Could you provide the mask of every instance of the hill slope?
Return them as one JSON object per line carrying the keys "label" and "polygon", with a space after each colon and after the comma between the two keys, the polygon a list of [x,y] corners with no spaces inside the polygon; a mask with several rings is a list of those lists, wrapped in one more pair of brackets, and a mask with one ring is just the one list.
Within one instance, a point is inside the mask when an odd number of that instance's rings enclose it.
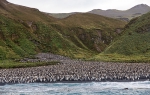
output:
{"label": "hill slope", "polygon": [[111,44],[103,53],[95,57],[97,58],[94,59],[103,59],[102,56],[104,56],[108,58],[107,60],[111,60],[113,59],[115,61],[122,61],[139,62],[149,62],[150,60],[150,39],[149,41],[150,35],[150,13],[148,13],[138,18],[136,18],[130,21],[130,22],[127,26],[126,24],[125,30],[122,36],[117,39],[113,42]]}
{"label": "hill slope", "polygon": [[108,18],[92,14],[79,14],[73,15],[67,18],[59,20],[52,17],[35,9],[13,4],[8,2],[5,0],[1,0],[0,3],[0,59],[14,59],[24,57],[28,57],[35,54],[39,52],[50,52],[67,56],[74,58],[86,58],[91,56],[98,52],[102,52],[111,41],[113,39],[119,34],[126,23],[122,21]]}
{"label": "hill slope", "polygon": [[75,14],[68,17],[55,22],[52,24],[51,25],[55,27],[53,28],[60,29],[56,31],[60,31],[61,34],[66,36],[66,38],[70,40],[78,46],[78,47],[87,49],[98,52],[102,52],[110,43],[114,38],[120,34],[122,28],[123,28],[125,24],[126,23],[122,21],[109,18],[97,15],[86,13],[81,14],[79,13],[80,14]]}

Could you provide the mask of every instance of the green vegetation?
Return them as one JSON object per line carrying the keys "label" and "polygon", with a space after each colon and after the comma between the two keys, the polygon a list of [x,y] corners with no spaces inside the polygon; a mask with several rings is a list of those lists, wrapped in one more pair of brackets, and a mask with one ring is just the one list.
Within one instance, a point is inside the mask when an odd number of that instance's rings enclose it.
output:
{"label": "green vegetation", "polygon": [[60,62],[52,61],[54,62],[33,62],[35,63],[29,62],[25,63],[12,61],[13,60],[1,60],[0,63],[0,69],[4,69],[15,68],[23,68],[32,67],[45,66],[52,65],[56,65]]}
{"label": "green vegetation", "polygon": [[[49,63],[20,63],[11,61],[7,63],[7,60],[11,60],[18,59],[31,56],[36,54],[40,52],[50,52],[52,53],[70,57],[71,58],[76,58],[94,60],[106,61],[121,62],[149,62],[150,60],[150,13],[148,13],[140,17],[132,19],[126,26],[126,22],[115,19],[109,18],[103,16],[87,13],[78,13],[71,15],[66,18],[62,19],[57,19],[50,16],[35,9],[11,4],[6,5],[7,1],[3,0],[4,2],[0,1],[0,60],[5,60],[1,63],[1,68],[8,68],[38,66],[45,64],[45,65],[49,65]],[[5,64],[2,63],[5,62]]]}
{"label": "green vegetation", "polygon": [[123,28],[126,23],[122,21],[105,17],[97,15],[85,13],[86,14],[76,14],[72,15],[67,18],[59,20],[51,24],[57,31],[62,34],[62,36],[73,42],[75,45],[81,48],[85,49],[89,51],[90,50],[97,52],[102,52],[110,43],[113,39],[119,35],[120,34],[115,31],[118,29],[119,29]]}
{"label": "green vegetation", "polygon": [[94,60],[112,61],[132,62],[150,62],[150,39],[149,41],[150,35],[150,13],[148,13],[138,18],[133,19],[127,26],[126,24],[125,30],[122,35],[122,36],[118,38],[108,46],[104,52],[92,58]]}
{"label": "green vegetation", "polygon": [[86,59],[97,54],[105,49],[111,42],[111,41],[119,35],[120,34],[115,31],[118,29],[122,30],[121,29],[125,26],[126,22],[97,15],[85,13],[86,14],[78,14],[72,15],[64,19],[57,19],[52,17],[47,14],[43,13],[36,9],[17,5],[9,3],[5,0],[1,0],[3,1],[0,1],[0,60],[13,59],[11,60],[27,57],[29,57],[36,54],[40,52],[49,52],[66,56],[73,58],[77,58]]}
{"label": "green vegetation", "polygon": [[108,62],[117,62],[126,63],[124,62],[129,63],[145,63],[143,62],[148,63],[150,62],[150,56],[148,55],[127,55],[129,56],[115,53],[111,54],[106,54],[102,53],[100,54],[95,56],[87,60],[101,61]]}
{"label": "green vegetation", "polygon": [[4,15],[0,15],[0,23],[1,21],[0,28],[0,40],[1,52],[2,50],[0,59],[7,59],[14,58],[12,59],[16,58],[28,56],[36,53],[36,48],[34,44],[30,41],[29,40],[29,39],[31,35],[29,33],[31,32],[27,30],[29,29],[25,29],[27,28],[25,27],[20,23],[8,18],[3,16]]}

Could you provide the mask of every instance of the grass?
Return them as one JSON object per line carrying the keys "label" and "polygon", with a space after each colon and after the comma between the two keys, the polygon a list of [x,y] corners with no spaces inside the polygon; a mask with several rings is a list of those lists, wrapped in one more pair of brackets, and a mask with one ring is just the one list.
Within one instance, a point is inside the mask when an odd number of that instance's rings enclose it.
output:
{"label": "grass", "polygon": [[150,22],[150,13],[148,13],[138,18],[136,18],[130,21],[128,25],[127,24],[123,33],[120,37],[116,39],[100,54],[90,59],[92,60],[108,61],[111,62],[148,62],[149,64],[150,60],[150,39],[149,41],[150,35],[150,26],[149,28]]}
{"label": "grass", "polygon": [[[79,13],[71,15],[69,17],[62,19],[56,19],[46,14],[41,12],[37,9],[20,6],[12,4],[7,4],[7,7],[1,0],[0,3],[0,18],[0,60],[5,60],[7,61],[1,61],[1,68],[11,68],[20,67],[37,66],[45,64],[46,65],[50,63],[20,63],[6,60],[26,57],[28,57],[35,54],[39,52],[49,52],[66,56],[73,58],[77,58],[95,60],[103,61],[122,62],[149,62],[150,58],[150,27],[149,29],[150,23],[150,13],[144,14],[143,16],[136,18],[132,20],[126,26],[126,22],[98,15],[87,13]],[[117,29],[124,29],[122,34],[117,33]],[[104,53],[97,54],[101,52]]]}
{"label": "grass", "polygon": [[56,65],[60,62],[55,61],[49,62],[34,62],[36,63],[28,62],[26,63],[16,62],[12,60],[1,60],[0,63],[0,69],[4,69],[15,68],[23,68],[32,67],[45,66],[52,65]]}
{"label": "grass", "polygon": [[[150,17],[149,19],[150,13],[149,13],[147,14],[146,14],[140,17],[131,23],[128,24],[130,24],[125,30],[122,36],[120,37],[112,43],[110,45],[104,52],[106,54],[117,53],[123,55],[129,56],[130,55],[145,55],[150,54],[150,39],[149,41],[150,35],[150,31],[149,27],[150,23]],[[146,27],[141,27],[144,26]]]}
{"label": "grass", "polygon": [[126,63],[124,62],[129,63],[150,63],[150,55],[129,55],[129,56],[118,54],[113,53],[115,54],[105,54],[101,53],[101,54],[95,56],[87,60],[101,61],[106,62],[117,62]]}
{"label": "grass", "polygon": [[93,14],[86,13],[84,14],[75,14],[63,19],[56,19],[36,9],[32,8],[25,7],[13,4],[8,4],[7,6],[2,2],[0,0],[0,5],[4,7],[2,9],[0,6],[0,60],[5,60],[21,58],[28,57],[37,53],[42,52],[50,52],[52,53],[70,57],[73,58],[77,58],[86,59],[91,57],[101,52],[110,44],[111,40],[117,37],[116,29],[125,27],[126,22]]}
{"label": "grass", "polygon": [[121,37],[120,38],[119,40],[115,41],[108,47],[107,48],[107,49],[103,52],[107,54],[116,53],[124,55],[141,55],[146,53],[150,53],[149,51],[150,47],[150,40],[149,42],[150,33],[148,32],[143,34],[139,34],[135,32],[133,32],[132,35],[130,35],[126,34]]}
{"label": "grass", "polygon": [[67,56],[73,58],[84,58],[88,56],[87,54],[90,54],[90,56],[93,52],[89,50],[85,49],[85,47],[82,48],[78,46],[78,44],[82,44],[83,43],[78,41],[76,44],[74,41],[73,41],[67,38],[66,37],[62,32],[64,31],[64,30],[60,32],[57,31],[59,30],[54,29],[49,26],[42,23],[43,22],[39,22],[35,24],[39,27],[38,28],[34,33],[40,38],[37,40],[40,40],[41,45],[39,45],[40,50],[42,50],[42,52],[51,52],[53,53],[62,55]]}

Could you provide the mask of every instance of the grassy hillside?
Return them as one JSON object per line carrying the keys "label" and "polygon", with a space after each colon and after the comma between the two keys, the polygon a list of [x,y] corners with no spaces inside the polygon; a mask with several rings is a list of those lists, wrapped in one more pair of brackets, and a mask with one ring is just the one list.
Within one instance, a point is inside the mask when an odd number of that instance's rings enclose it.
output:
{"label": "grassy hillside", "polygon": [[[13,20],[5,17],[1,15],[0,18],[1,25],[0,26],[1,31],[0,32],[0,59],[14,59],[24,57],[28,57],[37,53],[38,52],[50,52],[59,54],[72,57],[74,58],[79,57],[86,57],[86,52],[89,56],[93,53],[78,47],[72,42],[65,38],[64,38],[62,34],[58,32],[50,26],[47,25],[42,22],[33,22],[31,27],[29,29],[29,26],[25,23],[21,23],[18,21]],[[88,54],[89,53],[91,54]]]}
{"label": "grassy hillside", "polygon": [[120,34],[118,31],[122,32],[121,31],[121,30],[124,26],[126,23],[122,21],[109,18],[97,15],[86,13],[84,14],[75,14],[68,17],[64,19],[62,19],[53,23],[52,24],[53,27],[57,29],[57,31],[58,31],[68,39],[70,40],[79,47],[82,48],[98,52],[102,52],[114,38]]}
{"label": "grassy hillside", "polygon": [[54,18],[49,16],[44,13],[40,12],[38,9],[25,7],[25,6],[16,5],[12,3],[8,2],[5,0],[0,0],[0,13],[6,17],[12,18],[13,19],[17,19],[22,21],[26,20],[31,21],[40,21],[44,22],[49,21],[53,21],[57,19]]}
{"label": "grassy hillside", "polygon": [[98,53],[98,52],[102,52],[109,44],[112,40],[120,34],[121,30],[125,25],[126,23],[122,21],[108,18],[105,17],[92,14],[76,14],[64,19],[56,19],[46,14],[41,12],[36,9],[13,4],[8,2],[5,0],[1,0],[0,3],[0,59],[13,59],[25,57],[29,57],[39,52],[51,52],[57,54],[68,56],[72,58],[88,58]]}
{"label": "grassy hillside", "polygon": [[114,61],[120,61],[137,62],[150,62],[150,39],[149,41],[150,35],[150,13],[148,13],[138,18],[132,19],[128,25],[126,25],[125,30],[121,37],[120,37],[112,42],[108,48],[102,53],[94,57],[93,59],[97,60]]}

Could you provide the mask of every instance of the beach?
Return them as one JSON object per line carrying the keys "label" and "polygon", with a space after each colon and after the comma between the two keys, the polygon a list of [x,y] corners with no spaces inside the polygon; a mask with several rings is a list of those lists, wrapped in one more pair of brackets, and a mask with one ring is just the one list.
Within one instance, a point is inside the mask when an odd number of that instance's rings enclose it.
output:
{"label": "beach", "polygon": [[74,60],[67,57],[65,57],[48,53],[43,53],[36,55],[36,57],[38,59],[26,59],[22,60],[22,62],[33,61],[59,61],[60,63],[56,65],[43,66],[39,67],[22,68],[6,69],[0,69],[0,83],[1,85],[6,84],[26,83],[38,83],[42,82],[45,83],[64,82],[92,82],[90,81],[99,82],[109,81],[114,82],[123,82],[136,81],[149,80],[150,78],[150,64],[148,63],[122,63],[102,62],[86,61],[78,60]]}

